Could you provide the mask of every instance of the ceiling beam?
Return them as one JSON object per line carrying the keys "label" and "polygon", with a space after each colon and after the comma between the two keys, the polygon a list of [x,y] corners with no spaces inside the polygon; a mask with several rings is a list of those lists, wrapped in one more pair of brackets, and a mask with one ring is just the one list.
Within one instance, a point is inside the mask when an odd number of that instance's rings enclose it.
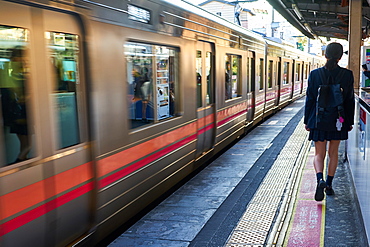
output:
{"label": "ceiling beam", "polygon": [[310,31],[300,22],[296,19],[290,11],[286,9],[285,5],[280,1],[282,0],[267,0],[275,9],[277,11],[290,23],[306,36],[312,39],[315,39],[314,34]]}

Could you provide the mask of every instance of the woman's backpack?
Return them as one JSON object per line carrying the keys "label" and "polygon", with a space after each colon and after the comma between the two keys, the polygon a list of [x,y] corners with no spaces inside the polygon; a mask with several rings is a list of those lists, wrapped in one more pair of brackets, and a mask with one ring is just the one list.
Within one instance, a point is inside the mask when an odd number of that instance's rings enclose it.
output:
{"label": "woman's backpack", "polygon": [[316,128],[320,130],[327,131],[340,131],[345,118],[344,114],[342,89],[340,82],[344,74],[345,69],[340,69],[339,73],[334,79],[332,75],[326,76],[324,68],[319,68],[319,73],[323,84],[319,86],[317,99],[316,104]]}

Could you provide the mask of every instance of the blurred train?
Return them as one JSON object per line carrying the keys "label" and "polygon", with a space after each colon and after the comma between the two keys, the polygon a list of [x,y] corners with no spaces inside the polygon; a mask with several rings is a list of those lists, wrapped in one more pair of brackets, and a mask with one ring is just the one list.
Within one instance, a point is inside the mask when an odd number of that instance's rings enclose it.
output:
{"label": "blurred train", "polygon": [[94,0],[62,0],[8,1],[0,0],[0,88],[1,92],[0,133],[0,246],[64,246],[83,245],[92,246],[130,219],[209,159],[266,117],[305,94],[309,71],[322,65],[322,58],[307,54],[287,45],[264,38],[184,1],[176,0]]}

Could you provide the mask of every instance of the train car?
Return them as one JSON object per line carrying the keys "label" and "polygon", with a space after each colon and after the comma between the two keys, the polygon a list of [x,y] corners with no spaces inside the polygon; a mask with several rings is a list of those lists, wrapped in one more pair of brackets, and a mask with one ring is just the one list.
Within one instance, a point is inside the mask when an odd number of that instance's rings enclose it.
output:
{"label": "train car", "polygon": [[[264,118],[292,100],[302,96],[305,86],[300,71],[313,66],[298,50],[279,44],[271,44],[262,37],[184,1],[139,0],[135,1],[123,0],[55,0],[51,1],[1,0],[0,5],[0,88],[1,92],[0,171],[0,246],[57,246],[78,245],[93,246],[121,225],[126,223],[141,211]],[[294,71],[302,78],[297,80]]]}
{"label": "train car", "polygon": [[266,64],[267,72],[267,84],[266,103],[271,107],[267,107],[270,111],[282,108],[296,99],[305,95],[308,81],[309,72],[313,69],[319,66],[323,66],[324,62],[323,58],[319,57],[299,51],[290,44],[275,38],[266,38],[267,44]]}

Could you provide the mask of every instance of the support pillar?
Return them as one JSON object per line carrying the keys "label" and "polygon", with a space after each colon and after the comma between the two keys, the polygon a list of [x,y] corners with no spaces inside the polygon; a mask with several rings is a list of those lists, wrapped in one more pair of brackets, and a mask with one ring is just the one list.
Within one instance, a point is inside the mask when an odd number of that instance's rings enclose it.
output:
{"label": "support pillar", "polygon": [[348,63],[348,69],[353,70],[354,80],[354,89],[356,94],[360,93],[359,92],[360,82],[360,71],[361,63],[360,65],[361,54],[362,32],[362,0],[350,0],[349,11],[349,30],[348,34],[349,46],[348,56],[349,54]]}

